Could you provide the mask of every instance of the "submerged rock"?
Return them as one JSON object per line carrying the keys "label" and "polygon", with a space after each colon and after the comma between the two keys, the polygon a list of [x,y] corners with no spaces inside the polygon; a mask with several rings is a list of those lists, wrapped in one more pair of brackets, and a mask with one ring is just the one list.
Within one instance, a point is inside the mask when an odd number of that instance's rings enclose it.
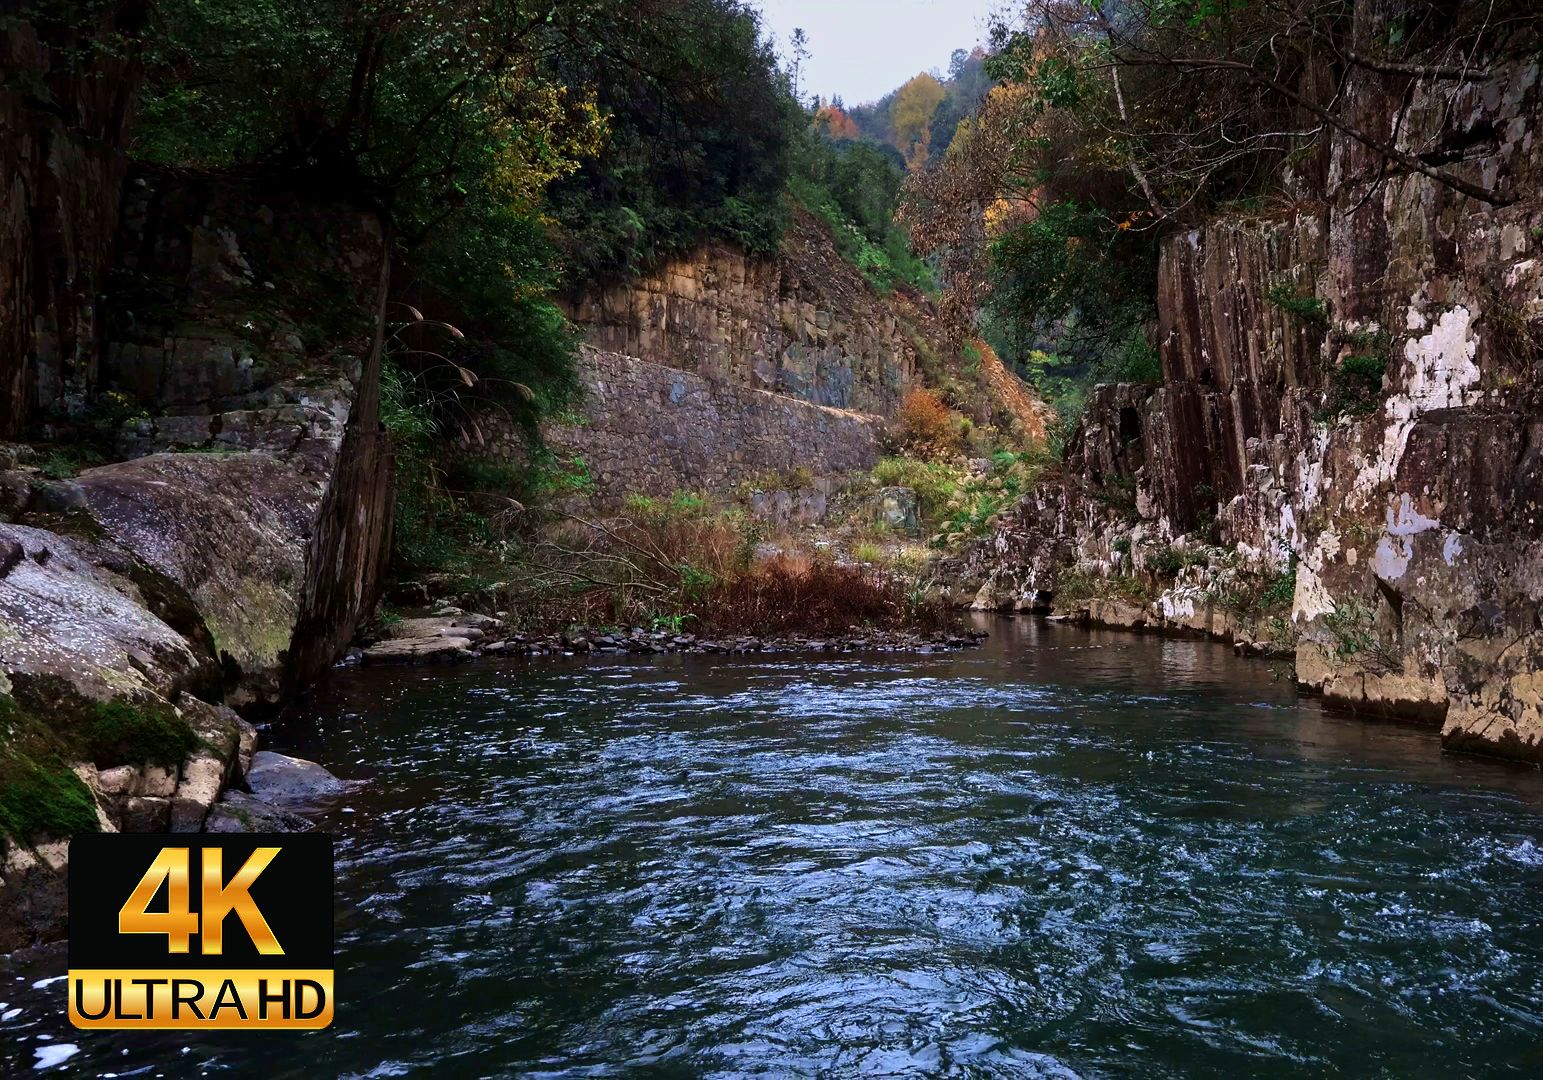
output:
{"label": "submerged rock", "polygon": [[212,808],[204,825],[204,831],[212,833],[231,833],[306,832],[314,827],[310,821],[300,815],[257,796],[237,791],[227,791]]}

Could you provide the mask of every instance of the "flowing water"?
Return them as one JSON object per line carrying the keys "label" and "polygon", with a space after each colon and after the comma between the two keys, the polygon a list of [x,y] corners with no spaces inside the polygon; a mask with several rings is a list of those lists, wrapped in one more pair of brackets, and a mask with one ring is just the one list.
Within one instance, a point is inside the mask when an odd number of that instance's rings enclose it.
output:
{"label": "flowing water", "polygon": [[280,1077],[438,1075],[1478,1076],[1543,1074],[1543,782],[1535,771],[1441,754],[1433,732],[1326,715],[1268,666],[1214,645],[999,621],[985,650],[924,656],[607,659],[346,673],[272,740],[367,783],[323,819],[337,843],[338,1015],[328,1032],[194,1036],[73,1033],[62,1020],[63,982],[32,986],[63,971],[58,956],[14,964],[1,977],[0,1074],[59,1060],[58,1074]]}

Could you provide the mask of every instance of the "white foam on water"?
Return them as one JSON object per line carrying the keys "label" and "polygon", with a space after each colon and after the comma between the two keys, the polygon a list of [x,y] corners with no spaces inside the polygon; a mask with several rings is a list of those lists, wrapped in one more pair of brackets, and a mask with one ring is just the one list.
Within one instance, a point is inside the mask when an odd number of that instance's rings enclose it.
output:
{"label": "white foam on water", "polygon": [[36,1071],[56,1067],[77,1053],[79,1049],[78,1044],[68,1043],[37,1047],[34,1051],[37,1060],[33,1067]]}

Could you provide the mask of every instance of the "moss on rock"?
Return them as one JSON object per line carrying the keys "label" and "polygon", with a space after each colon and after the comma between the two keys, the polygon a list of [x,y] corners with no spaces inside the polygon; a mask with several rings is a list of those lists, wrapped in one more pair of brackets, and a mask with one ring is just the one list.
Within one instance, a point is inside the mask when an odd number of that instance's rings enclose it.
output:
{"label": "moss on rock", "polygon": [[140,705],[120,699],[94,705],[89,712],[82,730],[85,754],[99,766],[144,762],[177,769],[199,743],[198,738],[186,722],[166,706]]}
{"label": "moss on rock", "polygon": [[66,762],[48,728],[9,697],[0,695],[0,835],[22,845],[44,835],[62,837],[98,830],[98,816],[91,792]]}

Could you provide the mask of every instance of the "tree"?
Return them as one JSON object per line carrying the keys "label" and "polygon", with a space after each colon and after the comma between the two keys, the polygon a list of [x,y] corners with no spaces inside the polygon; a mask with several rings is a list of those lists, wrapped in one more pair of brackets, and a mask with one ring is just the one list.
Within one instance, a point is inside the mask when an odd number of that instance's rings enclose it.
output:
{"label": "tree", "polygon": [[807,35],[803,28],[797,26],[790,36],[790,46],[793,58],[792,71],[792,89],[795,100],[800,100],[800,77],[803,64],[807,61],[810,55]]}
{"label": "tree", "polygon": [[946,96],[943,86],[933,75],[924,72],[914,77],[902,86],[896,94],[891,110],[891,121],[895,144],[900,151],[909,170],[914,171],[924,166],[928,158],[933,116]]}
{"label": "tree", "polygon": [[1483,203],[1502,206],[1517,196],[1450,168],[1447,147],[1402,147],[1401,138],[1358,112],[1369,91],[1398,97],[1417,78],[1456,90],[1502,58],[1538,53],[1543,10],[1529,0],[1471,4],[1424,0],[1379,5],[1366,0],[1276,0],[1248,4],[1193,0],[1128,0],[1117,7],[1094,0],[1035,0],[1028,23],[1014,31],[998,31],[997,72],[1035,87],[1043,108],[1069,114],[1088,131],[1087,147],[1100,145],[1120,156],[1153,222],[1180,216],[1202,203],[1261,188],[1287,159],[1306,161],[1331,133],[1349,140],[1383,164],[1380,176],[1396,171],[1421,174]]}
{"label": "tree", "polygon": [[[712,236],[730,240],[753,254],[774,251],[785,224],[784,196],[793,144],[807,123],[754,8],[737,0],[643,0],[631,8],[637,14],[587,32],[577,49],[560,57],[557,68],[565,84],[590,87],[611,132],[605,149],[551,188],[550,214],[569,269],[569,283],[631,275],[670,253],[684,251]],[[596,41],[599,33],[621,40]]]}
{"label": "tree", "polygon": [[837,141],[848,140],[854,141],[860,138],[860,132],[852,118],[837,105],[831,104],[818,109],[815,116],[815,126],[832,139]]}

